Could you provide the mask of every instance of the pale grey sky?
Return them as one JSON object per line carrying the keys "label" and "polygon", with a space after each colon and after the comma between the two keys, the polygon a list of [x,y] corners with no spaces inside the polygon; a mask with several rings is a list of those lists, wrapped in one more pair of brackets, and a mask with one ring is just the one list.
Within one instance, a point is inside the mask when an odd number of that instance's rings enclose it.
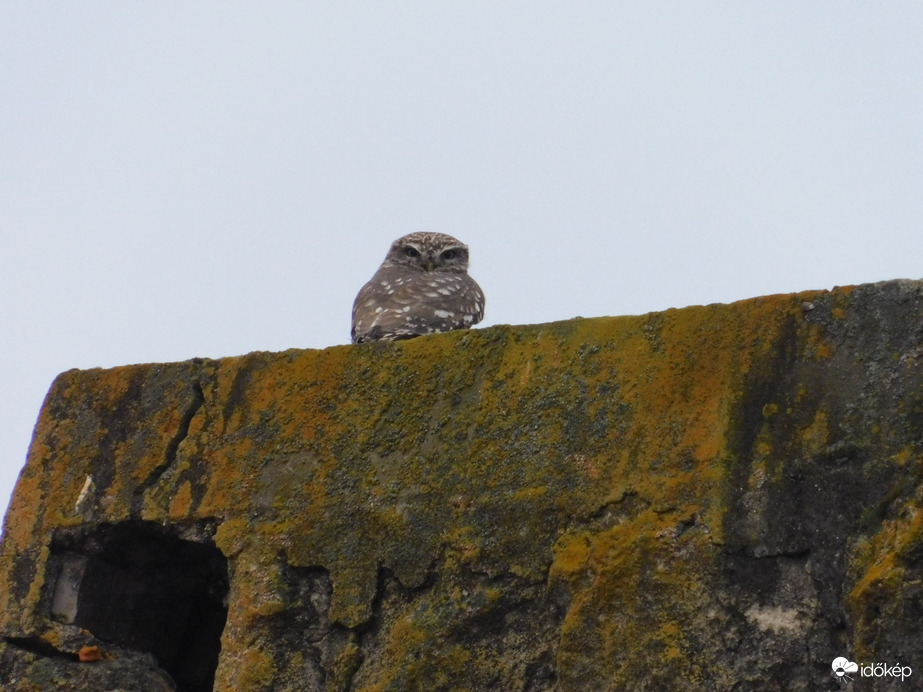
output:
{"label": "pale grey sky", "polygon": [[0,14],[0,512],[20,471],[41,401],[54,376],[63,370],[347,343],[352,297],[381,261],[392,239],[415,229],[454,234],[471,246],[472,273],[488,294],[485,325],[637,313],[777,293],[923,275],[923,8],[920,2],[308,2],[34,2],[6,0]]}

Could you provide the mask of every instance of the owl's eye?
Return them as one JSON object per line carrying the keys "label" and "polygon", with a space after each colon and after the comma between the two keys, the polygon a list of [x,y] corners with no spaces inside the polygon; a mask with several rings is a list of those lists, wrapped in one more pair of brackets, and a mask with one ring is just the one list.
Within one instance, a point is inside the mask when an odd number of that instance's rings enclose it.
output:
{"label": "owl's eye", "polygon": [[418,250],[411,246],[406,246],[403,251],[406,256],[412,258],[417,258],[421,256]]}
{"label": "owl's eye", "polygon": [[455,259],[458,255],[458,251],[455,249],[448,249],[441,253],[441,259],[446,260],[450,260]]}

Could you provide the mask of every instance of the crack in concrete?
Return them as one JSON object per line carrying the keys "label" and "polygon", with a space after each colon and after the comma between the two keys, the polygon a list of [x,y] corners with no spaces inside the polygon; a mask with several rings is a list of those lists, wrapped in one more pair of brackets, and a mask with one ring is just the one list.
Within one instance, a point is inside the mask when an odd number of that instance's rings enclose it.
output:
{"label": "crack in concrete", "polygon": [[175,434],[167,444],[164,454],[164,461],[156,466],[147,477],[134,489],[132,503],[132,515],[136,516],[140,514],[143,498],[147,491],[155,485],[175,462],[179,446],[188,435],[192,419],[203,405],[205,400],[203,388],[199,381],[194,381],[192,385],[193,395],[193,400],[185,411]]}
{"label": "crack in concrete", "polygon": [[76,662],[80,660],[78,654],[60,650],[48,642],[36,636],[28,637],[17,637],[10,636],[3,637],[3,641],[21,650],[40,656],[47,658],[56,658]]}

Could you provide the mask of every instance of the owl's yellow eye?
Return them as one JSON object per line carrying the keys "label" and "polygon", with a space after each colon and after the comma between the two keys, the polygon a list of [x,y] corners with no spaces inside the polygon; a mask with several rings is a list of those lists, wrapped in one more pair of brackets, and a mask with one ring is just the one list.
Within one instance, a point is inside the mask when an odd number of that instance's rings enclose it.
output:
{"label": "owl's yellow eye", "polygon": [[420,257],[420,252],[411,246],[406,246],[403,251],[406,256],[412,258],[416,258]]}

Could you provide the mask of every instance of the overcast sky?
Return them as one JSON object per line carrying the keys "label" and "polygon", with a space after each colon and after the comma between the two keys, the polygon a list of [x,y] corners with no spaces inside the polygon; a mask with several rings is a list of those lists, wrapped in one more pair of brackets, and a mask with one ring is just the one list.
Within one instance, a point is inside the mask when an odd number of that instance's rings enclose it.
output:
{"label": "overcast sky", "polygon": [[22,465],[42,399],[56,374],[64,370],[347,344],[352,300],[397,236],[420,229],[447,232],[470,244],[472,273],[488,295],[484,326],[639,313],[757,296],[923,275],[923,2],[907,2],[281,2],[42,2],[5,0],[0,12],[0,512]]}

